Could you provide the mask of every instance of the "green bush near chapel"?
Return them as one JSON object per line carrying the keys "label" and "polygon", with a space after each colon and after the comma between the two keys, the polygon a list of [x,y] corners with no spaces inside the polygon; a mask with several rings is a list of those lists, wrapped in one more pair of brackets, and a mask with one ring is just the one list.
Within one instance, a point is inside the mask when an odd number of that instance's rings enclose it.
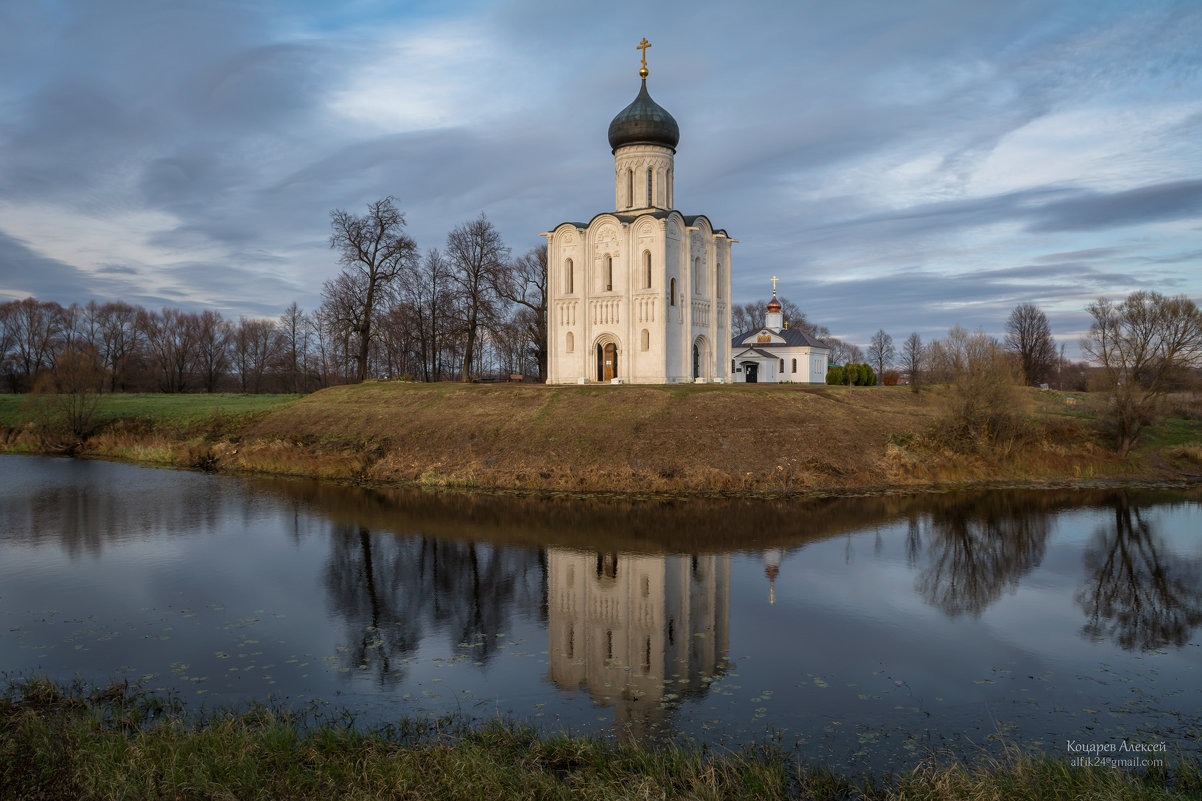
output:
{"label": "green bush near chapel", "polygon": [[837,365],[833,365],[828,368],[825,381],[826,385],[841,385],[845,383],[845,371],[843,366]]}

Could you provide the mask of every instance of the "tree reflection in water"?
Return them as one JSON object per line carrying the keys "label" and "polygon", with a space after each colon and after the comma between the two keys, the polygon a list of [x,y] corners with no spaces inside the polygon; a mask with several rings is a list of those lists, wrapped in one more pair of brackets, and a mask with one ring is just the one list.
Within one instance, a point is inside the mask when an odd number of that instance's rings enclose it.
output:
{"label": "tree reflection in water", "polygon": [[1175,555],[1124,491],[1114,498],[1114,525],[1098,527],[1083,558],[1088,578],[1074,596],[1088,619],[1082,631],[1090,637],[1108,637],[1125,650],[1154,650],[1170,645],[1181,647],[1188,641],[1193,628],[1202,622],[1202,566],[1199,559],[1186,559]]}
{"label": "tree reflection in water", "polygon": [[453,647],[467,643],[474,661],[487,661],[500,645],[498,636],[515,613],[538,618],[544,605],[544,572],[542,555],[533,549],[497,548],[481,543],[463,543],[424,537],[404,537],[374,533],[362,527],[335,523],[325,582],[334,612],[345,621],[347,644],[342,652],[344,666],[360,673],[370,672],[382,686],[396,683],[404,677],[400,658],[415,652],[426,629],[445,629]]}
{"label": "tree reflection in water", "polygon": [[[1049,510],[1031,503],[1031,498],[1018,499],[1010,495],[997,494],[990,496],[973,495],[951,501],[928,515],[927,565],[922,569],[915,588],[926,601],[953,617],[963,614],[978,616],[1006,591],[1014,592],[1020,579],[1042,561],[1049,532]],[[908,532],[906,550],[912,564],[918,563],[921,551],[922,526],[912,519]]]}

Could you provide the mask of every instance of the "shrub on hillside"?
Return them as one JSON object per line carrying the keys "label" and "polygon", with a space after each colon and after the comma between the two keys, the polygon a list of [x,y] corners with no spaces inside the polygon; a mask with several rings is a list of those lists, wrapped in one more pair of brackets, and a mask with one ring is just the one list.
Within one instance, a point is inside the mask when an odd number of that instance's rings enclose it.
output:
{"label": "shrub on hillside", "polygon": [[886,386],[894,386],[898,385],[900,378],[900,374],[895,370],[887,370],[883,373],[881,383]]}
{"label": "shrub on hillside", "polygon": [[940,345],[946,358],[943,367],[949,388],[943,418],[936,429],[948,445],[958,450],[1007,451],[1024,435],[1022,407],[1023,403],[1021,372],[1015,359],[1006,351],[998,340],[980,331],[971,334],[957,326]]}
{"label": "shrub on hillside", "polygon": [[828,369],[825,383],[829,385],[841,385],[845,383],[845,371],[843,366],[837,365],[832,365]]}

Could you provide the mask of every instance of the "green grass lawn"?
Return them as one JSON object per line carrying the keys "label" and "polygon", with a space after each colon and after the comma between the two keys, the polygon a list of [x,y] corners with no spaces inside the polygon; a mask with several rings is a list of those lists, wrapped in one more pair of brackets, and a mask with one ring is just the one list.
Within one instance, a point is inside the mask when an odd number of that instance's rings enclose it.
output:
{"label": "green grass lawn", "polygon": [[[294,402],[302,396],[287,394],[264,394],[254,395],[229,393],[207,394],[119,393],[102,395],[97,416],[102,420],[145,417],[185,424],[198,420],[210,418],[217,414],[228,416],[237,416],[276,409]],[[12,426],[19,425],[31,419],[27,395],[0,395],[0,424]]]}

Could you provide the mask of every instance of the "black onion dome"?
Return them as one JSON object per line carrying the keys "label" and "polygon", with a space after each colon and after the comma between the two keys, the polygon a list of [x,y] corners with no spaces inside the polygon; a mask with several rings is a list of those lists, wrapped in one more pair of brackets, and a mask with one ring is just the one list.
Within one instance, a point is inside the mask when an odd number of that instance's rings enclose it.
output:
{"label": "black onion dome", "polygon": [[615,116],[611,122],[608,131],[609,143],[614,150],[625,145],[638,144],[653,144],[667,146],[674,150],[679,140],[679,127],[672,115],[652,100],[648,92],[644,77],[639,93],[633,102]]}

